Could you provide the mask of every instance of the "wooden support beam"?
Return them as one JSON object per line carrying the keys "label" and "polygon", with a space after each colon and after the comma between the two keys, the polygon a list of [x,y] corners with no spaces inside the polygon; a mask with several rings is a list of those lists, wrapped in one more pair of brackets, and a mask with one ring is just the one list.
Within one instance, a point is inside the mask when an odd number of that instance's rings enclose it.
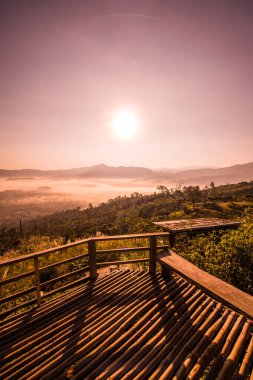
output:
{"label": "wooden support beam", "polygon": [[41,304],[41,294],[40,277],[39,264],[39,260],[37,256],[35,257],[34,258],[34,265],[35,281],[36,291],[37,303],[39,307]]}
{"label": "wooden support beam", "polygon": [[166,278],[170,276],[171,274],[171,270],[167,267],[163,265],[161,267],[161,271],[162,277]]}
{"label": "wooden support beam", "polygon": [[156,262],[157,244],[157,240],[156,236],[151,236],[150,238],[150,242],[149,259],[149,271],[151,274],[155,274],[156,272]]}
{"label": "wooden support beam", "polygon": [[95,280],[97,277],[97,272],[96,255],[96,242],[95,240],[91,240],[89,241],[88,242],[88,246],[89,260],[90,274],[90,278],[91,280]]}
{"label": "wooden support beam", "polygon": [[97,265],[99,267],[104,267],[112,265],[115,265],[120,266],[118,265],[133,264],[144,263],[150,260],[147,258],[143,258],[145,259],[141,259],[125,260],[114,261],[106,262],[98,262]]}
{"label": "wooden support beam", "polygon": [[169,236],[169,240],[170,248],[173,248],[175,243],[175,233],[171,232],[170,232]]}

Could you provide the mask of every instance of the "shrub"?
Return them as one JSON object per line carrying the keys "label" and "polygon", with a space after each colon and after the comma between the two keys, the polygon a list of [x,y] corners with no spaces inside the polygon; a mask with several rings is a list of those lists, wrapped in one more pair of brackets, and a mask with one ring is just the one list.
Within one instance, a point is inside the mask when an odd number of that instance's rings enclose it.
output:
{"label": "shrub", "polygon": [[225,232],[214,232],[207,235],[199,235],[195,238],[191,239],[185,235],[178,239],[175,249],[178,253],[190,261],[197,266],[217,277],[253,295],[253,227],[252,214],[244,217],[243,224],[236,230],[232,230]]}

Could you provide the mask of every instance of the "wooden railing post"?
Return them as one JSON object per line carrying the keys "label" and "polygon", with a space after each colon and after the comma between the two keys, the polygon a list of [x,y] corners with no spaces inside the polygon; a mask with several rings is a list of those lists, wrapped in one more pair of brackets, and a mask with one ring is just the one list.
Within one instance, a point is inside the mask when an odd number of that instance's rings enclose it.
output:
{"label": "wooden railing post", "polygon": [[155,258],[157,251],[157,240],[156,236],[152,236],[151,238],[150,236],[150,242],[149,259],[149,271],[151,274],[155,274],[156,272],[156,258]]}
{"label": "wooden railing post", "polygon": [[173,248],[175,243],[175,234],[171,232],[170,231],[169,238],[170,248]]}
{"label": "wooden railing post", "polygon": [[89,260],[90,274],[90,278],[91,280],[95,280],[97,277],[97,273],[96,256],[96,244],[95,240],[91,240],[89,241],[88,242],[88,246]]}
{"label": "wooden railing post", "polygon": [[37,255],[35,258],[34,256],[34,265],[35,279],[36,291],[37,303],[39,307],[41,304],[41,292],[40,279],[39,262]]}

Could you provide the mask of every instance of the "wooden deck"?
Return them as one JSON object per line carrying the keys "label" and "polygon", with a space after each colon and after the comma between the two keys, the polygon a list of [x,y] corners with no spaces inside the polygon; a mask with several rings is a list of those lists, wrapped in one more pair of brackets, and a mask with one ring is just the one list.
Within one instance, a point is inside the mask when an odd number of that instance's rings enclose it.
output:
{"label": "wooden deck", "polygon": [[253,296],[252,296],[225,282],[200,269],[182,257],[170,250],[165,250],[157,255],[157,261],[163,266],[181,275],[190,282],[195,284],[210,295],[221,302],[249,318],[253,320]]}
{"label": "wooden deck", "polygon": [[234,220],[223,219],[219,218],[210,218],[186,219],[175,220],[159,222],[153,222],[157,225],[164,228],[166,230],[173,233],[178,233],[196,231],[196,232],[216,230],[221,229],[225,229],[236,228],[242,223]]}
{"label": "wooden deck", "polygon": [[1,331],[0,348],[1,361],[0,378],[5,380],[16,379],[120,379],[196,379],[203,375],[206,380],[229,380],[235,375],[237,379],[247,379],[252,376],[253,346],[253,329],[252,322],[242,315],[226,307],[176,273],[172,273],[168,278],[164,278],[158,273],[153,275],[147,272],[125,270],[116,271],[93,282],[87,282],[65,295],[41,305],[41,307],[3,321],[0,326]]}
{"label": "wooden deck", "polygon": [[166,221],[154,222],[154,224],[160,227],[169,232],[169,241],[171,249],[175,244],[175,240],[177,235],[182,233],[186,233],[190,236],[195,236],[199,233],[208,233],[212,231],[226,230],[230,229],[234,229],[238,228],[241,224],[241,222],[226,219],[216,218],[209,217],[209,218],[188,219],[172,220]]}

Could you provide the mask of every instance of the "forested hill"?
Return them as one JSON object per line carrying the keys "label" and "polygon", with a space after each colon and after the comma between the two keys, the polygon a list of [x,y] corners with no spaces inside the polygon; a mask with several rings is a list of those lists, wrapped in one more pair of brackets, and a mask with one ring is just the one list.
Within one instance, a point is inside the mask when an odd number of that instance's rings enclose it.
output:
{"label": "forested hill", "polygon": [[110,199],[96,207],[91,204],[85,210],[77,209],[60,212],[44,217],[39,217],[31,221],[24,223],[23,228],[24,233],[46,234],[52,236],[63,236],[66,240],[84,237],[89,235],[93,235],[98,231],[104,234],[120,234],[150,231],[154,229],[153,221],[181,218],[202,217],[208,216],[221,217],[241,217],[245,209],[253,207],[253,181],[249,182],[243,182],[238,184],[215,187],[213,183],[207,188],[200,190],[198,186],[191,186],[175,189],[169,189],[164,186],[158,186],[156,192],[150,195],[142,195],[138,193],[134,193],[130,196],[119,196],[114,199]]}
{"label": "forested hill", "polygon": [[0,232],[0,253],[6,257],[11,258],[21,255],[45,249],[101,232],[103,234],[121,234],[145,232],[151,232],[156,229],[153,221],[181,218],[202,217],[209,216],[235,218],[244,221],[239,229],[220,236],[215,234],[207,236],[200,236],[195,239],[181,237],[174,248],[178,253],[204,270],[253,295],[253,258],[252,254],[253,244],[252,234],[253,230],[253,181],[236,184],[216,187],[212,182],[209,187],[201,191],[198,186],[191,186],[175,189],[169,189],[164,186],[158,186],[156,193],[144,196],[136,192],[128,197],[117,197],[94,207],[90,203],[88,208],[82,210],[78,208],[67,211],[55,213],[46,217],[41,217],[22,223],[21,229],[9,229],[3,228]]}

